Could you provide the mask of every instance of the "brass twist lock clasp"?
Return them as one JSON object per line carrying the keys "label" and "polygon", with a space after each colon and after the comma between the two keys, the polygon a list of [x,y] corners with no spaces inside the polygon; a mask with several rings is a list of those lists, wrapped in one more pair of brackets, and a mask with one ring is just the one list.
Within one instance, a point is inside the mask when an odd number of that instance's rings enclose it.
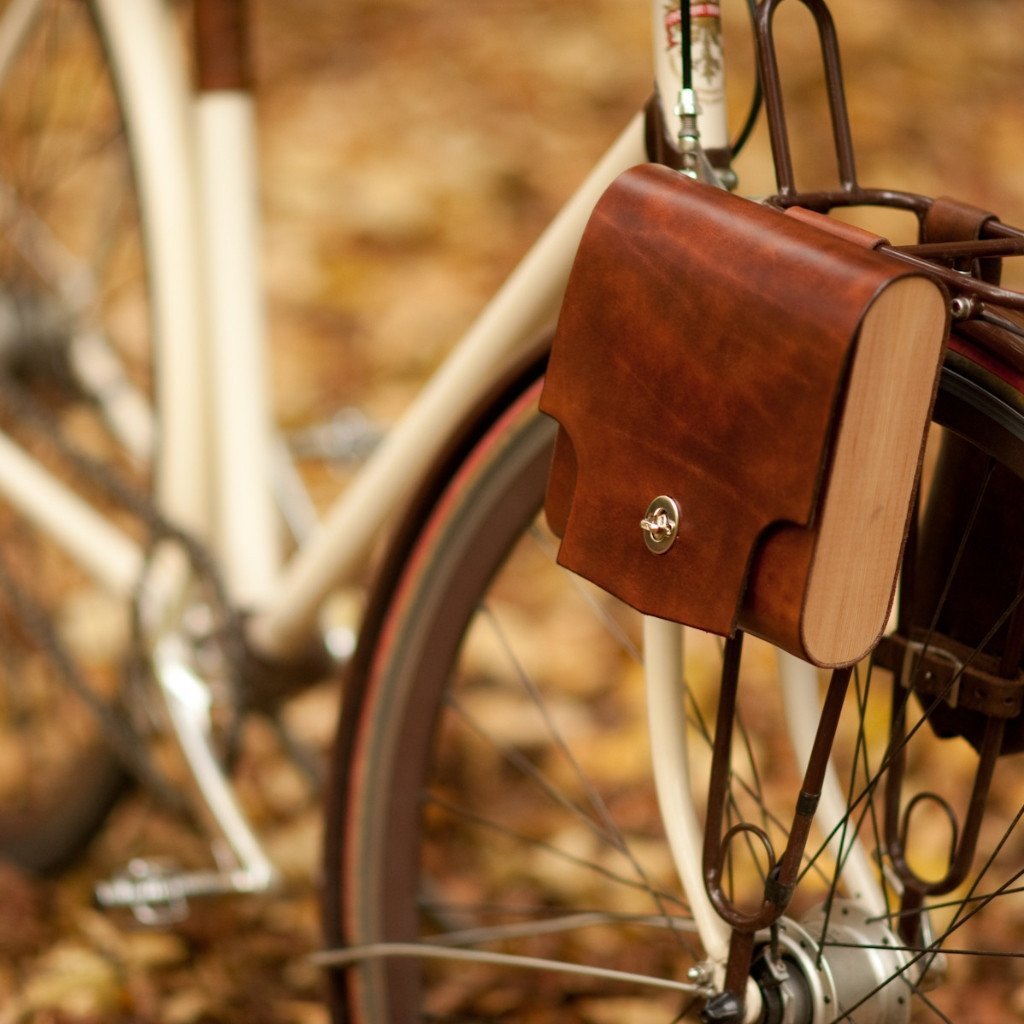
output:
{"label": "brass twist lock clasp", "polygon": [[676,538],[680,519],[679,505],[673,498],[663,495],[654,499],[649,505],[640,525],[646,546],[652,553],[662,554],[669,550]]}

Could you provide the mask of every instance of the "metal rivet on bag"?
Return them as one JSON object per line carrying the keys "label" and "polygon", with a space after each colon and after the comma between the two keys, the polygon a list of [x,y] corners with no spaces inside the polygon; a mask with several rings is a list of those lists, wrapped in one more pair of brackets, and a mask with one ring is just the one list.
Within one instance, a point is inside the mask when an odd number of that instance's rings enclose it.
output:
{"label": "metal rivet on bag", "polygon": [[647,549],[656,554],[662,554],[669,550],[676,538],[680,519],[679,505],[673,498],[666,496],[659,496],[649,504],[644,518],[640,523]]}

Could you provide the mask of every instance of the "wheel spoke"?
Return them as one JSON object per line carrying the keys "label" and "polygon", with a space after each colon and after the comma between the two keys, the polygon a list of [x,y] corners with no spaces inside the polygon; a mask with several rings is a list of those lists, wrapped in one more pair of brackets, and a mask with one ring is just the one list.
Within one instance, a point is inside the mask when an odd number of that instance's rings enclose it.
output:
{"label": "wheel spoke", "polygon": [[583,964],[478,950],[461,949],[423,943],[380,943],[313,954],[312,961],[321,967],[339,967],[366,960],[393,958],[432,959],[478,963],[518,969],[569,974],[635,986],[654,988],[683,993],[694,994],[700,990],[696,985],[647,975],[609,969]]}

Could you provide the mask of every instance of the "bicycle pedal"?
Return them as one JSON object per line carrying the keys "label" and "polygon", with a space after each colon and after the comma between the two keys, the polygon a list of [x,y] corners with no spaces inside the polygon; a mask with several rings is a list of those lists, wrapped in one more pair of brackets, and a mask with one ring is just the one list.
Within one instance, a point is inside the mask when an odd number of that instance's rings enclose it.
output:
{"label": "bicycle pedal", "polygon": [[276,876],[268,876],[243,870],[183,871],[174,862],[161,858],[134,858],[123,872],[95,886],[95,897],[99,905],[106,909],[123,908],[130,910],[140,924],[152,927],[165,927],[179,923],[187,918],[191,911],[191,901],[200,898],[252,894],[270,889],[275,884]]}
{"label": "bicycle pedal", "polygon": [[181,922],[189,916],[190,908],[182,880],[184,876],[177,866],[166,860],[137,858],[129,862],[124,871],[96,885],[94,895],[99,905],[106,909],[125,908],[130,909],[138,922],[151,927],[169,926]]}

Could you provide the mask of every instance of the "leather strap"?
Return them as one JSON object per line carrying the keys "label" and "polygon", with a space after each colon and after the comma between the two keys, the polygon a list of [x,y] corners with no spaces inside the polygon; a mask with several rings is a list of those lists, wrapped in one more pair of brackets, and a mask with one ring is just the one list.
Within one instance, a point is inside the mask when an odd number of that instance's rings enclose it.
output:
{"label": "leather strap", "polygon": [[[995,214],[956,199],[944,196],[934,200],[922,223],[921,238],[924,243],[970,241],[982,239],[987,224],[1000,219]],[[980,279],[998,286],[1001,276],[1001,260],[995,256],[975,261],[974,271]]]}

